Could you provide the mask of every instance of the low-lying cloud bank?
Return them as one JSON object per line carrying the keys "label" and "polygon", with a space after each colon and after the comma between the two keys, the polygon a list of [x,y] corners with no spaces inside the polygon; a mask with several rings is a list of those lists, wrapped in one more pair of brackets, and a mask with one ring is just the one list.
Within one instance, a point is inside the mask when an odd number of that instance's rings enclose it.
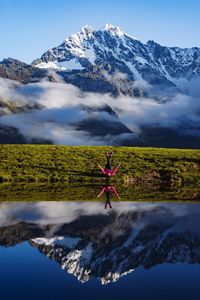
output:
{"label": "low-lying cloud bank", "polygon": [[[80,145],[102,145],[119,144],[124,140],[137,138],[140,131],[141,126],[172,128],[184,135],[191,135],[200,137],[200,78],[184,84],[185,92],[172,93],[165,90],[160,94],[160,99],[152,97],[131,97],[122,95],[115,98],[109,95],[83,92],[76,87],[72,85],[61,82],[54,83],[45,81],[23,85],[17,82],[4,79],[0,79],[0,100],[8,100],[22,106],[28,103],[36,103],[44,108],[38,110],[34,109],[20,114],[9,114],[0,117],[0,124],[15,127],[25,136],[28,142],[34,138],[38,138],[52,141],[57,144]],[[117,136],[110,135],[109,132],[102,137],[90,135],[89,130],[77,130],[77,123],[91,119],[100,120],[104,122],[108,122],[114,126],[118,120],[114,114],[110,114],[108,110],[99,109],[107,105],[119,116],[119,121],[126,125],[134,133],[123,133]],[[133,83],[137,86],[146,90],[152,91],[152,88],[144,80]],[[169,101],[165,101],[167,95]]]}
{"label": "low-lying cloud bank", "polygon": [[[9,202],[0,203],[0,227],[12,225],[22,222],[39,224],[40,225],[70,223],[80,219],[80,217],[85,216],[107,215],[109,213],[104,209],[104,205],[100,202],[74,201],[57,202],[49,201],[47,202]],[[168,222],[173,214],[176,217],[183,217],[189,215],[200,215],[200,208],[189,205],[188,204],[162,203],[162,208],[160,203],[140,202],[128,202],[118,202],[113,208],[116,214],[124,214],[132,212],[143,213],[141,212],[149,213],[147,219],[150,223],[155,217],[155,209],[160,209],[161,215],[159,219],[163,217],[164,210],[168,216]]]}

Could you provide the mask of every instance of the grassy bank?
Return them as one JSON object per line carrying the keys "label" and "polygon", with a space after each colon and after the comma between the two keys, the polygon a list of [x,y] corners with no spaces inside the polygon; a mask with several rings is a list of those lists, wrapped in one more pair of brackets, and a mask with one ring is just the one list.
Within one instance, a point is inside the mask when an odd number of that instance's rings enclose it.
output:
{"label": "grassy bank", "polygon": [[105,165],[105,160],[104,151],[114,151],[113,160],[113,164],[122,163],[118,172],[117,176],[111,179],[112,183],[121,182],[125,184],[166,185],[171,186],[196,185],[200,184],[200,150],[187,150],[131,147],[106,147],[74,146],[34,145],[0,145],[0,183],[7,182],[13,183],[18,182],[27,182],[43,183],[47,182],[72,183],[101,183],[103,179],[97,167],[98,163]]}
{"label": "grassy bank", "polygon": [[45,183],[41,184],[29,183],[12,184],[8,183],[4,183],[0,185],[0,202],[7,201],[67,201],[73,201],[71,200],[84,201],[97,200],[97,196],[100,191],[100,186],[95,185],[93,186],[85,184],[82,186],[77,184],[73,185],[56,183]]}
{"label": "grassy bank", "polygon": [[[30,183],[13,184],[9,183],[4,183],[0,185],[0,203],[4,201],[52,201],[100,201],[104,204],[106,197],[104,193],[99,199],[98,196],[102,188],[103,184],[92,184],[94,185],[86,184],[81,185],[79,184],[47,183],[40,184]],[[159,190],[153,190],[150,188],[146,188],[139,186],[128,186],[128,188],[124,185],[116,182],[115,187],[121,199],[116,198],[112,193],[111,198],[110,197],[111,202],[126,201],[155,201],[159,202],[163,201],[172,202],[191,202],[196,203],[200,201],[200,187],[178,187],[173,189]]]}

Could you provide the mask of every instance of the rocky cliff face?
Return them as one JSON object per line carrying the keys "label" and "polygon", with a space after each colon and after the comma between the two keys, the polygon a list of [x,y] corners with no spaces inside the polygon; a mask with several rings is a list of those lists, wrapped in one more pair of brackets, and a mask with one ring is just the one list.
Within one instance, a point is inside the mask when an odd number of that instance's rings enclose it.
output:
{"label": "rocky cliff face", "polygon": [[0,62],[0,77],[12,80],[15,80],[24,83],[32,82],[37,81],[44,77],[45,77],[46,73],[44,70],[32,67],[33,66],[24,63],[18,60],[12,58],[8,58]]}

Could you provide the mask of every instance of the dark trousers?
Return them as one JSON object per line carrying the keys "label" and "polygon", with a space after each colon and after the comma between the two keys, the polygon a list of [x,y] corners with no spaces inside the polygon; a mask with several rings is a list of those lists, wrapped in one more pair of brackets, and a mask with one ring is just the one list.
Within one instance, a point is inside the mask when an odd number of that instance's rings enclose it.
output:
{"label": "dark trousers", "polygon": [[107,157],[107,162],[105,168],[111,170],[111,164],[110,157]]}

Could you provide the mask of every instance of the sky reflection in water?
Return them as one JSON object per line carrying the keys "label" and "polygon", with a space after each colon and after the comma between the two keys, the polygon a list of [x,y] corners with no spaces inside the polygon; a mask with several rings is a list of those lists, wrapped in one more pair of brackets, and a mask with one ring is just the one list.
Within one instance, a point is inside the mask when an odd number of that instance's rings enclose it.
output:
{"label": "sky reflection in water", "polygon": [[148,299],[152,297],[156,299],[178,298],[183,299],[195,299],[200,290],[198,280],[200,273],[200,204],[133,202],[112,202],[112,209],[106,207],[103,198],[100,202],[92,202],[5,202],[0,204],[0,278],[2,299],[11,299],[15,298],[26,299],[33,299],[39,295],[44,299],[67,298],[80,299],[83,295],[89,299],[110,299],[110,297],[117,299],[129,299],[132,292],[137,299]]}

